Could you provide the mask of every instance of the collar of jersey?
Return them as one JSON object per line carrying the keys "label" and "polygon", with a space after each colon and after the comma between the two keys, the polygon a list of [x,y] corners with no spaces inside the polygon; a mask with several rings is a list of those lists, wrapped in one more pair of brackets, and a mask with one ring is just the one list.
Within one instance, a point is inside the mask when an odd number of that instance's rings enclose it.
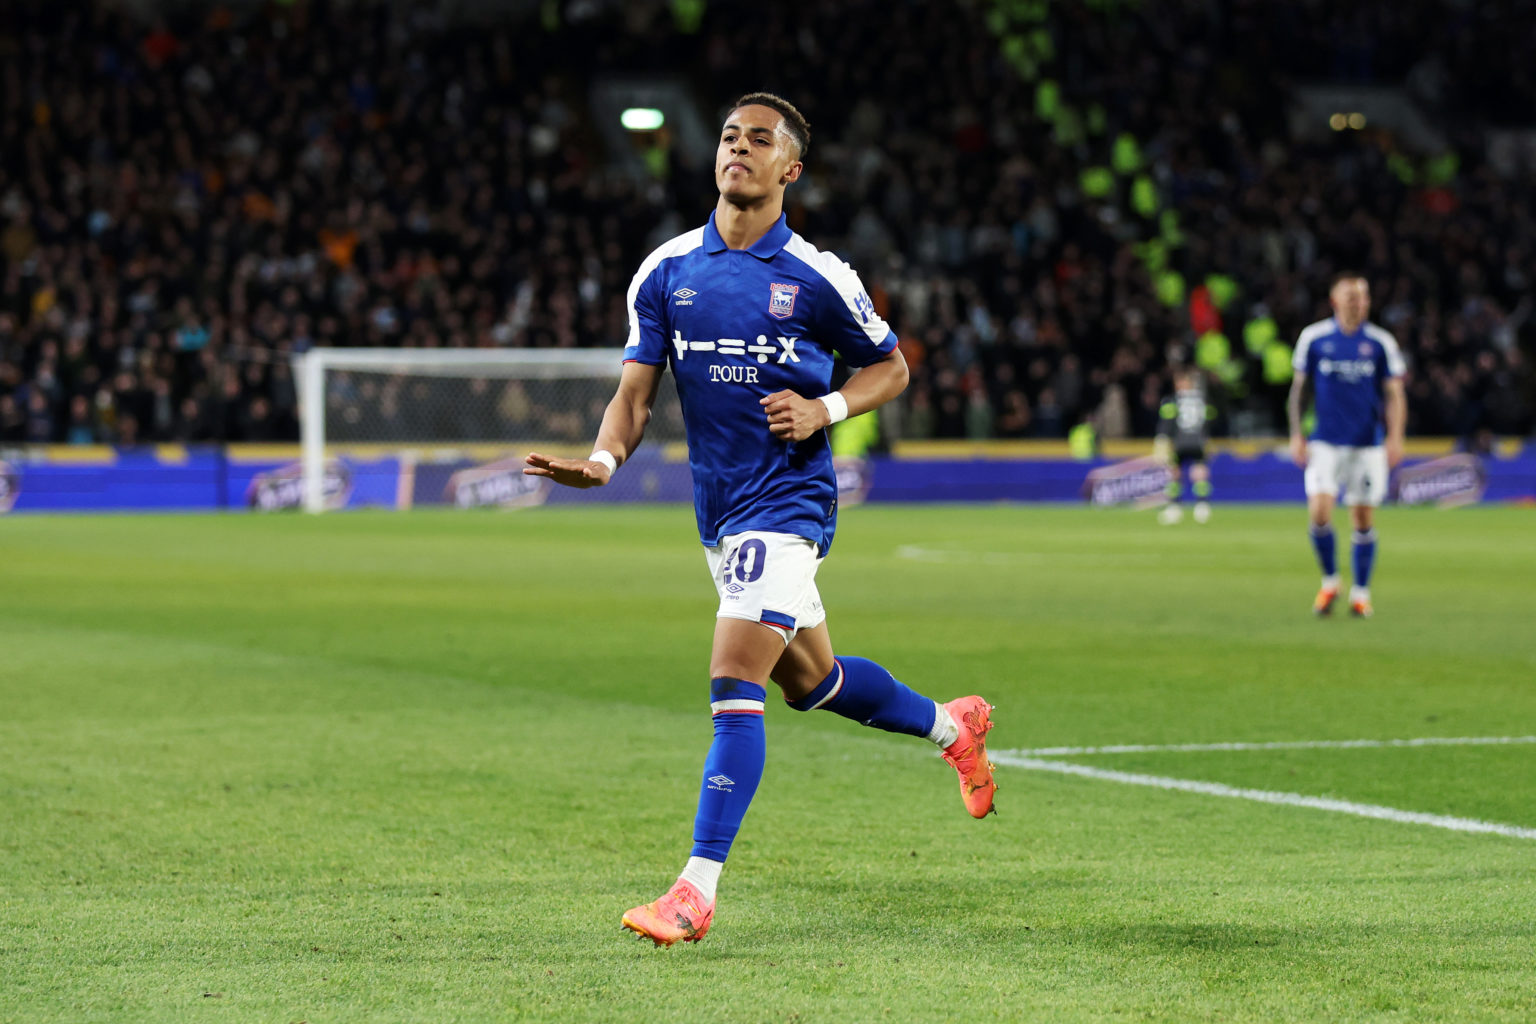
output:
{"label": "collar of jersey", "polygon": [[[792,232],[787,225],[787,216],[782,213],[778,219],[760,239],[745,250],[760,259],[767,260],[777,254],[791,238]],[[704,228],[704,248],[710,255],[725,251],[728,247],[715,225],[715,215],[712,211]]]}
{"label": "collar of jersey", "polygon": [[1330,318],[1334,324],[1336,332],[1343,337],[1352,339],[1363,335],[1368,321],[1364,320],[1357,327],[1354,332],[1346,332],[1338,320],[1336,316]]}

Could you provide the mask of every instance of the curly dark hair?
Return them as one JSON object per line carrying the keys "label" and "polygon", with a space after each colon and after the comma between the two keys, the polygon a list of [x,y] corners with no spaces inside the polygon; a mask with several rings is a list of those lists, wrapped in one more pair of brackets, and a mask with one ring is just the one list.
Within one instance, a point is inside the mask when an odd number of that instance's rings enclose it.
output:
{"label": "curly dark hair", "polygon": [[760,91],[746,94],[737,99],[729,109],[734,110],[750,105],[762,105],[775,110],[783,116],[788,130],[797,142],[799,157],[803,160],[809,148],[810,136],[810,126],[803,114],[790,102],[773,93]]}

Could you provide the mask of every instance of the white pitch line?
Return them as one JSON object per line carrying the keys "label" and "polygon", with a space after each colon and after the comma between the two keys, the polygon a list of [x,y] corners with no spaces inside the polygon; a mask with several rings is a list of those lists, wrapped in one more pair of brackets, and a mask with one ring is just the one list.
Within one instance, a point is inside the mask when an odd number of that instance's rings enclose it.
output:
{"label": "white pitch line", "polygon": [[990,752],[993,762],[1011,766],[1109,781],[1275,804],[1304,807],[1403,823],[1423,825],[1462,832],[1492,834],[1521,839],[1536,840],[1536,829],[1479,820],[1409,811],[1383,806],[1282,792],[1237,788],[1215,783],[1108,770],[1064,761],[1020,756],[1003,752]]}
{"label": "white pitch line", "polygon": [[1156,745],[1136,744],[1097,746],[1027,748],[997,752],[1008,756],[1025,757],[1077,756],[1086,755],[1135,753],[1255,751],[1305,749],[1408,748],[1434,746],[1480,746],[1536,744],[1536,735],[1493,737],[1428,737],[1401,739],[1380,739],[1199,743]]}

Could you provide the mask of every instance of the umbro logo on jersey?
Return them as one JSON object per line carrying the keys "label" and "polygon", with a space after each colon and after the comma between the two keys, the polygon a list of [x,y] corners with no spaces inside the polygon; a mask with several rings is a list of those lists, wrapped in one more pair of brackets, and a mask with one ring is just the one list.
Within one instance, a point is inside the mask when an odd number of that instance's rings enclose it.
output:
{"label": "umbro logo on jersey", "polygon": [[684,287],[676,290],[672,293],[677,300],[676,305],[683,306],[689,306],[693,304],[691,300],[699,293],[687,287]]}

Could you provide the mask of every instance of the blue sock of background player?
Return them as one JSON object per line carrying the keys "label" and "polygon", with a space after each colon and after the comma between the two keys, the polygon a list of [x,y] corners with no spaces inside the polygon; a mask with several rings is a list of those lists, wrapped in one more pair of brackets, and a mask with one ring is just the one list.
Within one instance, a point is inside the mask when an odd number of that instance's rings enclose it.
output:
{"label": "blue sock of background player", "polygon": [[1373,528],[1362,531],[1357,529],[1353,535],[1352,563],[1353,569],[1353,587],[1358,592],[1368,592],[1369,583],[1373,567],[1376,547],[1376,536]]}
{"label": "blue sock of background player", "polygon": [[1328,524],[1320,525],[1313,523],[1310,528],[1310,536],[1325,583],[1333,581],[1336,586],[1337,570],[1335,547],[1335,536],[1332,526]]}

